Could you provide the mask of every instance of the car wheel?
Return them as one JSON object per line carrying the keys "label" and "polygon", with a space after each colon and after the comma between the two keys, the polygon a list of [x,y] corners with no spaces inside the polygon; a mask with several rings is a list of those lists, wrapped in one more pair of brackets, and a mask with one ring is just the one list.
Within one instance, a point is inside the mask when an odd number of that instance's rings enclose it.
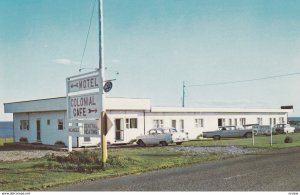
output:
{"label": "car wheel", "polygon": [[245,136],[247,138],[251,138],[252,137],[252,133],[246,133]]}
{"label": "car wheel", "polygon": [[216,140],[220,140],[222,138],[218,135],[216,135],[212,137],[214,138],[212,139]]}
{"label": "car wheel", "polygon": [[162,141],[159,143],[163,146],[168,146],[168,143],[164,141]]}
{"label": "car wheel", "polygon": [[144,142],[142,140],[138,140],[137,142],[138,146],[143,147],[145,147],[146,146]]}
{"label": "car wheel", "polygon": [[176,145],[181,145],[183,143],[181,142],[176,142]]}

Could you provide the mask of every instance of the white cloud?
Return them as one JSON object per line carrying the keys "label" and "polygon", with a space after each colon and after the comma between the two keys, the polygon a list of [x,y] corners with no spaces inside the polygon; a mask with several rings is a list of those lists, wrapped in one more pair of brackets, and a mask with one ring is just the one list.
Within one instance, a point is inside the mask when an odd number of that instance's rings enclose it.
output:
{"label": "white cloud", "polygon": [[117,64],[121,62],[122,61],[118,59],[114,59],[113,58],[112,63]]}
{"label": "white cloud", "polygon": [[59,59],[55,59],[54,62],[58,64],[69,65],[77,65],[80,63],[76,62],[75,62],[69,59],[63,58]]}

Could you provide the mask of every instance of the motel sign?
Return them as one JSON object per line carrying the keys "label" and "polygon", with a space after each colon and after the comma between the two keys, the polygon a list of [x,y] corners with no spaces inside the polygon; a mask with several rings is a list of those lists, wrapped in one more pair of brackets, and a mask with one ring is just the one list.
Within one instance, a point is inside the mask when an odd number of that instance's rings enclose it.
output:
{"label": "motel sign", "polygon": [[70,93],[75,92],[77,92],[85,90],[98,89],[100,85],[100,80],[99,75],[94,75],[96,76],[90,76],[82,78],[72,80],[68,82],[68,90]]}
{"label": "motel sign", "polygon": [[[77,75],[70,77],[66,79],[67,91],[67,105],[68,111],[67,109],[68,120],[75,122],[80,123],[80,120],[98,120],[101,115],[101,109],[102,105],[101,98],[102,87],[100,83],[100,75],[98,70],[93,72],[85,73],[86,74]],[[99,92],[95,92],[96,89]]]}

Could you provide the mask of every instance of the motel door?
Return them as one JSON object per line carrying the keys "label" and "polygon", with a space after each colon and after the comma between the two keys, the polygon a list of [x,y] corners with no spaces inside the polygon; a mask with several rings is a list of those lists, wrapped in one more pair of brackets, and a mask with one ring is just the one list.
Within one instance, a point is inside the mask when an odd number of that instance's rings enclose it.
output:
{"label": "motel door", "polygon": [[115,119],[115,137],[116,141],[123,141],[124,139],[124,119]]}
{"label": "motel door", "polygon": [[38,120],[36,121],[37,135],[37,142],[41,142],[41,125],[40,120]]}

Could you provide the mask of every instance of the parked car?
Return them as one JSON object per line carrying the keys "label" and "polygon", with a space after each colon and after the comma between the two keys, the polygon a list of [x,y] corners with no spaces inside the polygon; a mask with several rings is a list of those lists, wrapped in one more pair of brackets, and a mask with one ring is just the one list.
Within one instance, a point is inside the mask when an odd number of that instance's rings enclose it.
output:
{"label": "parked car", "polygon": [[[242,126],[246,129],[253,129],[255,131],[255,135],[270,135],[271,129],[272,128],[268,125],[251,124],[250,124],[249,124]],[[275,134],[274,130],[273,129],[273,134]]]}
{"label": "parked car", "polygon": [[294,133],[295,129],[295,127],[291,127],[290,124],[278,124],[274,127],[272,128],[275,129],[275,134]]}
{"label": "parked car", "polygon": [[214,131],[203,132],[203,137],[206,138],[212,138],[216,140],[220,140],[222,138],[230,138],[247,137],[252,137],[252,128],[250,129],[246,129],[242,127],[232,126],[221,126],[223,127],[219,127],[219,129]]}
{"label": "parked car", "polygon": [[142,135],[137,137],[136,140],[137,140],[136,143],[140,146],[154,145],[158,145],[167,146],[168,144],[175,143],[178,145],[182,144],[184,141],[188,141],[188,138],[186,133],[177,131],[175,128],[157,128],[155,129],[151,129],[149,130],[147,135]]}
{"label": "parked car", "polygon": [[296,125],[295,128],[294,133],[300,133],[300,125]]}

